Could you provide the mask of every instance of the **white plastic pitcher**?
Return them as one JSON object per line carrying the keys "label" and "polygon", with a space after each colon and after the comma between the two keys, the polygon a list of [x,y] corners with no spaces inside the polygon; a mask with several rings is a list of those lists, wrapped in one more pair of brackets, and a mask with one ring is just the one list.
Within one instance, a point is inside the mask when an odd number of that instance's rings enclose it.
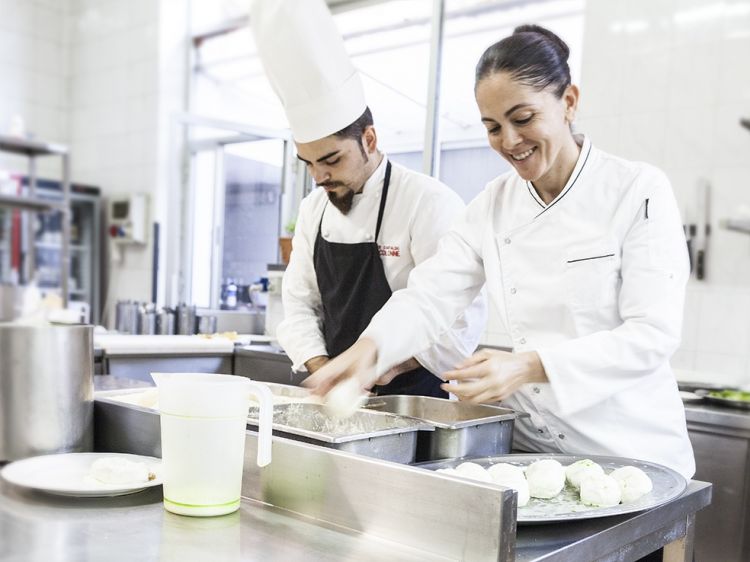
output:
{"label": "white plastic pitcher", "polygon": [[246,424],[252,395],[256,396],[260,404],[257,466],[267,466],[271,461],[271,449],[273,397],[267,386],[239,376],[196,373],[151,373],[158,388],[161,427],[163,488],[165,509],[176,514],[195,516],[213,516],[231,513],[239,509],[243,468]]}

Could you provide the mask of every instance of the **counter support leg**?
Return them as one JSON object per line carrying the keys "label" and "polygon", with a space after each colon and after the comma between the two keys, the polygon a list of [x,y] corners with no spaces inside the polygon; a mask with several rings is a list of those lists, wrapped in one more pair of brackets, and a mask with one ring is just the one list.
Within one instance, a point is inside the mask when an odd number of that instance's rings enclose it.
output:
{"label": "counter support leg", "polygon": [[695,514],[690,514],[686,520],[686,531],[684,536],[664,546],[663,551],[663,562],[693,562],[693,554],[695,531]]}

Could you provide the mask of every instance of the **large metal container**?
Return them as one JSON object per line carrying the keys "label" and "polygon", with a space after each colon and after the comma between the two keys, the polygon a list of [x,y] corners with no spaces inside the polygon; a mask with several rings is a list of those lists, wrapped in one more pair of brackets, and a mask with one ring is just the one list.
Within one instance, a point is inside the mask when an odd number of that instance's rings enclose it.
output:
{"label": "large metal container", "polygon": [[[328,416],[321,405],[304,403],[278,405],[274,407],[273,430],[274,435],[389,461],[407,464],[414,462],[417,442],[417,433],[433,430],[430,425],[416,420],[378,412],[359,411],[346,420],[335,420]],[[249,427],[257,431],[257,413],[251,409],[249,420]]]}
{"label": "large metal container", "polygon": [[92,451],[93,441],[93,326],[51,326],[37,327],[6,324],[0,326],[0,463],[43,454]]}
{"label": "large metal container", "polygon": [[420,396],[392,395],[369,398],[365,405],[366,409],[407,416],[427,423],[435,428],[435,432],[420,432],[417,439],[416,462],[468,456],[489,456],[507,454],[511,451],[514,422],[519,413],[509,409],[494,406],[473,404],[451,400]]}

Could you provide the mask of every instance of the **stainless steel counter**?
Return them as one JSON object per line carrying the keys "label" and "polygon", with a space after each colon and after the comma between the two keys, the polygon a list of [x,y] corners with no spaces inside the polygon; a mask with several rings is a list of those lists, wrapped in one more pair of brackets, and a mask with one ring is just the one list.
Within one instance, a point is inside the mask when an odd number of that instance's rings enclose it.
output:
{"label": "stainless steel counter", "polygon": [[[0,560],[7,562],[25,562],[31,560],[54,560],[58,562],[78,562],[82,560],[116,562],[123,560],[185,562],[211,560],[225,562],[283,560],[369,561],[444,560],[448,559],[362,534],[338,528],[248,499],[243,499],[239,513],[217,518],[192,518],[173,515],[162,509],[160,487],[128,496],[96,499],[62,498],[24,490],[0,481]],[[685,496],[667,505],[638,515],[583,521],[573,524],[518,527],[515,561],[539,561],[634,560],[669,540],[677,541],[667,548],[681,560],[680,551],[685,545],[678,537],[690,531],[691,517],[685,513],[701,508],[711,491],[706,483],[691,482]]]}
{"label": "stainless steel counter", "polygon": [[243,500],[239,512],[218,518],[189,518],[167,513],[162,506],[161,487],[122,497],[94,499],[56,497],[23,490],[1,481],[0,486],[0,559],[4,562],[21,562],[51,560],[58,562],[102,561],[113,562],[123,561],[202,562],[209,560],[224,562],[284,560],[306,560],[347,561],[446,560],[364,535],[334,529],[252,500]]}
{"label": "stainless steel counter", "polygon": [[[443,560],[450,559],[584,562],[588,560],[631,561],[665,544],[669,561],[691,561],[695,513],[710,503],[711,485],[693,480],[684,495],[667,504],[642,513],[552,525],[506,526],[510,492],[478,483],[465,483],[416,468],[379,461],[281,439],[274,441],[274,464],[259,470],[253,462],[258,437],[248,431],[242,505],[239,513],[217,518],[190,518],[168,514],[162,507],[161,487],[118,498],[63,498],[25,490],[0,482],[0,559],[4,561],[53,560],[63,562],[85,560],[191,561],[196,560],[236,561],[243,560]],[[112,433],[138,433],[125,439],[135,453],[154,454],[158,433],[141,430],[154,421],[135,408],[131,408],[99,425],[100,443],[116,443],[119,451],[124,441]],[[264,503],[260,499],[284,505],[307,515],[301,515]],[[142,421],[141,425],[121,421],[132,418]],[[115,378],[103,382],[118,384]]]}
{"label": "stainless steel counter", "polygon": [[729,429],[733,429],[750,432],[750,411],[734,408],[716,406],[697,403],[693,404],[689,403],[685,405],[686,417],[688,424],[700,424],[718,426]]}

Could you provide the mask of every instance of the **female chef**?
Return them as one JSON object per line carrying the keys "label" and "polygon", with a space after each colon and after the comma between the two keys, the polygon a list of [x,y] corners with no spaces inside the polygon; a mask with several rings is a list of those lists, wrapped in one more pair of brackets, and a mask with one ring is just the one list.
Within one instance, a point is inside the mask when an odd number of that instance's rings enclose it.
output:
{"label": "female chef", "polygon": [[475,96],[491,147],[510,163],[513,169],[490,182],[440,243],[438,253],[412,271],[407,288],[395,293],[352,347],[308,379],[307,384],[322,395],[343,378],[356,375],[367,388],[390,367],[429,347],[469,304],[485,283],[495,310],[513,342],[513,353],[484,349],[443,377],[458,382],[448,388],[461,399],[476,402],[504,401],[504,405],[531,414],[516,421],[514,448],[535,452],[622,456],[661,463],[690,478],[696,470],[682,405],[669,361],[680,340],[685,287],[689,272],[686,245],[676,204],[667,176],[649,164],[624,160],[594,147],[589,138],[571,132],[580,90],[570,82],[567,45],[556,35],[540,26],[524,25],[485,51],[476,68]]}

